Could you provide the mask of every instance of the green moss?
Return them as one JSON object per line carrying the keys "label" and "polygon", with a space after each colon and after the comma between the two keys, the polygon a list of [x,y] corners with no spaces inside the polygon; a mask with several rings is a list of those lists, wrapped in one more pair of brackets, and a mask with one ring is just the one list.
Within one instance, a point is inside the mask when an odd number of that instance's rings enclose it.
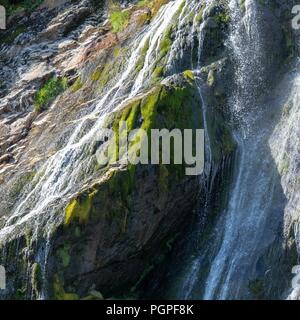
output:
{"label": "green moss", "polygon": [[59,277],[56,275],[54,276],[53,287],[53,299],[56,300],[79,300],[79,296],[77,294],[71,293],[66,293],[62,284],[60,281]]}
{"label": "green moss", "polygon": [[140,56],[138,60],[135,68],[138,73],[142,69],[144,65],[147,52],[149,48],[149,40],[148,38],[145,42],[145,43],[143,47],[140,52]]}
{"label": "green moss", "polygon": [[205,53],[205,60],[201,63],[204,65],[208,65],[217,60],[219,56],[223,54],[226,41],[225,41],[228,35],[228,30],[229,26],[230,18],[229,10],[227,6],[222,6],[220,3],[219,5],[216,3],[209,12],[209,18],[214,20],[217,26],[213,28],[207,28],[206,32],[206,36],[203,43],[203,50]]}
{"label": "green moss", "polygon": [[69,245],[65,245],[57,250],[57,255],[63,266],[65,268],[69,265],[70,261],[70,254],[69,256],[70,247]]}
{"label": "green moss", "polygon": [[1,0],[0,3],[2,5],[6,8],[7,14],[9,16],[10,16],[22,11],[30,12],[36,9],[44,0],[28,0],[14,1],[12,4],[12,1],[6,0]]}
{"label": "green moss", "polygon": [[146,7],[151,7],[153,2],[154,1],[148,0],[139,0],[136,5],[138,6],[136,7],[144,7],[148,6]]}
{"label": "green moss", "polygon": [[43,280],[41,267],[39,263],[34,263],[32,267],[32,280],[31,278],[32,286],[33,290],[37,293],[41,291],[42,285],[42,280]]}
{"label": "green moss", "polygon": [[[113,163],[119,160],[121,155],[123,154],[123,150],[119,150],[119,142],[120,138],[126,138],[124,137],[120,137],[119,134],[120,123],[125,122],[127,126],[127,130],[128,132],[134,129],[138,128],[137,121],[141,117],[143,120],[141,128],[148,131],[152,125],[153,121],[155,117],[155,107],[159,98],[160,87],[158,87],[150,92],[144,100],[137,99],[132,101],[123,109],[116,115],[112,126],[115,136],[115,140],[110,144],[108,148],[108,152],[109,162]],[[129,147],[132,152],[137,141],[132,141]]]}
{"label": "green moss", "polygon": [[27,184],[31,183],[34,178],[36,174],[35,170],[31,172],[27,172],[22,175],[23,176],[18,177],[16,181],[13,185],[11,189],[9,191],[9,196],[13,198],[17,198],[21,193],[23,189]]}
{"label": "green moss", "polygon": [[1,37],[0,42],[1,43],[9,44],[13,43],[13,42],[17,36],[18,36],[26,31],[26,28],[22,26],[18,26],[10,32],[5,34],[5,35]]}
{"label": "green moss", "polygon": [[109,185],[109,191],[115,194],[119,194],[122,202],[121,207],[124,205],[128,206],[129,204],[128,197],[132,192],[134,187],[135,177],[135,166],[133,165],[129,165],[126,171],[124,171],[120,174],[119,172],[115,171],[112,176],[108,183]]}
{"label": "green moss", "polygon": [[213,85],[215,82],[215,74],[213,70],[210,70],[208,74],[207,81],[207,82],[209,86],[213,86]]}
{"label": "green moss", "polygon": [[158,87],[152,91],[147,97],[147,98],[142,101],[141,108],[141,113],[143,120],[142,126],[141,127],[148,132],[153,126],[153,125],[157,112],[156,113],[157,104],[159,100],[159,96],[161,91],[161,87]]}
{"label": "green moss", "polygon": [[257,299],[261,299],[263,295],[264,287],[263,281],[260,279],[256,279],[249,281],[248,286],[248,287],[251,294],[252,295]]}
{"label": "green moss", "polygon": [[140,54],[144,56],[146,55],[149,48],[150,42],[149,37],[145,42],[144,46],[141,51]]}
{"label": "green moss", "polygon": [[[135,166],[128,166],[127,171],[116,171],[112,172],[107,180],[99,185],[99,184],[94,185],[92,188],[71,201],[67,207],[65,213],[65,227],[69,227],[73,221],[80,224],[85,223],[94,219],[98,220],[100,218],[110,218],[117,219],[120,223],[120,230],[125,231],[127,220],[127,206],[129,206],[129,201],[128,197],[131,193],[134,187],[135,171]],[[110,201],[111,197],[114,197],[114,203]]]}
{"label": "green moss", "polygon": [[139,103],[141,103],[137,100],[134,100],[124,109],[117,115],[114,121],[112,126],[115,136],[115,141],[113,141],[110,145],[108,150],[109,162],[113,163],[119,160],[120,155],[120,153],[121,155],[123,150],[119,150],[119,142],[120,138],[125,138],[119,136],[120,124],[121,122],[125,122],[127,127],[127,131],[129,131],[133,130],[136,126],[135,127],[137,116],[137,112],[139,107]]}
{"label": "green moss", "polygon": [[203,17],[204,9],[205,7],[203,6],[198,13],[197,12],[196,19],[195,17],[197,23],[200,24],[203,22]]}
{"label": "green moss", "polygon": [[195,79],[194,75],[192,70],[185,70],[183,74],[185,78],[185,79],[194,81]]}
{"label": "green moss", "polygon": [[24,235],[26,243],[26,247],[30,247],[31,243],[32,235],[32,230],[30,228],[26,228]]}
{"label": "green moss", "polygon": [[173,28],[171,25],[165,32],[160,43],[160,48],[159,46],[160,52],[160,59],[162,59],[169,51],[171,47],[172,42],[171,37]]}
{"label": "green moss", "polygon": [[[211,142],[211,149],[212,153],[213,161],[218,162],[225,156],[230,155],[236,148],[236,144],[226,124],[222,115],[217,112],[219,111],[215,111],[207,115],[208,129],[209,135],[212,137]],[[212,105],[216,105],[217,101],[214,101]]]}
{"label": "green moss", "polygon": [[25,286],[21,288],[17,288],[15,295],[15,299],[18,300],[24,300],[26,296],[26,292],[27,290]]}
{"label": "green moss", "polygon": [[230,16],[227,12],[223,11],[224,12],[220,12],[213,17],[213,18],[217,24],[218,22],[219,26],[221,24],[228,24],[230,21]]}
{"label": "green moss", "polygon": [[69,225],[69,224],[74,218],[78,219],[79,223],[83,224],[87,223],[88,219],[88,217],[91,207],[91,200],[93,197],[96,191],[94,190],[87,194],[82,194],[81,197],[72,200],[66,209],[65,220],[65,225]]}
{"label": "green moss", "polygon": [[36,94],[34,100],[34,104],[35,110],[36,112],[40,112],[47,108],[48,105],[60,94],[67,88],[67,79],[65,78],[60,79],[56,77],[54,77],[45,83],[45,84]]}
{"label": "green moss", "polygon": [[[119,128],[121,120],[127,123],[128,132],[137,128],[141,128],[148,132],[152,128],[168,128],[191,129],[201,127],[202,120],[201,113],[201,108],[199,108],[199,96],[196,96],[197,92],[187,80],[186,84],[181,87],[168,87],[161,85],[156,86],[144,96],[136,98],[128,103],[126,107],[116,112],[112,115],[111,124],[116,137],[117,147],[113,141],[108,148],[108,155],[118,161],[122,150],[118,150],[119,140]],[[95,185],[71,200],[65,211],[65,226],[69,227],[73,221],[75,225],[84,225],[100,218],[115,219],[119,224],[122,231],[126,230],[127,221],[132,199],[131,196],[135,186],[136,165],[129,165],[126,170],[122,171],[118,170],[112,171],[105,181]],[[157,167],[157,178],[160,190],[164,192],[168,191],[170,180],[174,181],[183,177],[185,170],[185,165],[172,165],[166,167]],[[135,146],[136,141],[132,141],[128,148]],[[114,204],[108,200],[114,198]],[[149,149],[151,144],[149,140]]]}
{"label": "green moss", "polygon": [[109,16],[109,20],[111,23],[113,32],[116,33],[123,31],[128,25],[130,16],[130,11],[126,10],[121,10],[117,8],[115,8],[113,12],[111,12]]}
{"label": "green moss", "polygon": [[[197,108],[194,116],[192,111],[195,97],[194,96],[192,87],[187,86],[182,88],[176,87],[169,90],[159,85],[148,93],[147,96],[139,100],[132,101],[127,107],[123,109],[115,119],[113,126],[116,138],[117,148],[119,143],[118,129],[120,120],[127,122],[127,126],[129,131],[137,127],[136,119],[142,119],[141,128],[148,132],[152,128],[173,128],[175,127],[183,129],[193,128],[195,126],[200,125],[200,123],[193,123],[193,119],[199,119],[199,108]],[[119,151],[117,151],[117,159],[118,161]],[[131,148],[135,142],[133,142],[129,147]],[[189,106],[185,105],[189,102]],[[150,147],[150,140],[149,142],[149,149]],[[130,122],[129,119],[133,119]]]}
{"label": "green moss", "polygon": [[83,86],[84,85],[79,76],[71,87],[70,90],[74,93],[80,90]]}
{"label": "green moss", "polygon": [[116,47],[115,49],[114,47],[113,55],[115,58],[119,57],[119,56],[121,52],[121,48],[120,47]]}
{"label": "green moss", "polygon": [[97,80],[98,85],[98,87],[101,91],[108,84],[111,79],[114,79],[118,72],[119,72],[120,68],[122,68],[124,61],[120,56],[118,59],[115,59],[105,64],[100,67],[92,74],[91,79],[91,80],[96,82]]}
{"label": "green moss", "polygon": [[239,4],[240,6],[241,11],[244,13],[246,10],[245,0],[240,0]]}
{"label": "green moss", "polygon": [[165,69],[161,66],[159,66],[155,68],[153,72],[153,76],[152,74],[154,80],[156,81],[163,76],[164,70]]}

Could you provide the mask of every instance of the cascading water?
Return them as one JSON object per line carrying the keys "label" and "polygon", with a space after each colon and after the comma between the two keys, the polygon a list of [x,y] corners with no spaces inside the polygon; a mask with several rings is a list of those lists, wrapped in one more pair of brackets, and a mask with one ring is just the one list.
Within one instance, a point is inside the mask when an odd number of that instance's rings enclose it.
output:
{"label": "cascading water", "polygon": [[[257,278],[260,258],[271,244],[277,239],[282,222],[283,211],[285,200],[280,184],[277,170],[269,150],[268,141],[278,114],[280,110],[271,104],[259,102],[259,95],[264,89],[267,79],[264,56],[266,50],[263,45],[260,15],[256,1],[250,0],[245,1],[245,12],[244,14],[238,1],[232,0],[229,5],[231,16],[231,32],[228,42],[233,57],[236,87],[230,100],[229,105],[235,127],[234,134],[238,147],[237,155],[238,159],[235,167],[234,182],[230,192],[227,208],[222,212],[213,232],[212,241],[206,248],[201,248],[201,252],[191,265],[183,285],[185,291],[184,298],[223,299],[232,299],[247,298],[250,281]],[[209,262],[209,269],[205,281],[202,275],[202,265],[206,258]],[[202,298],[198,290],[202,284]],[[198,281],[202,278],[203,284]]]}
{"label": "cascading water", "polygon": [[[74,190],[81,172],[89,168],[89,160],[85,155],[86,148],[91,147],[94,140],[101,137],[99,133],[103,126],[103,122],[106,116],[116,108],[120,106],[120,100],[124,104],[129,99],[138,94],[138,93],[148,80],[155,65],[155,59],[157,59],[159,44],[166,29],[170,24],[173,17],[177,12],[184,0],[177,0],[164,6],[152,24],[136,39],[132,53],[126,68],[121,75],[114,86],[96,103],[90,113],[75,121],[73,132],[67,140],[66,145],[46,162],[37,177],[33,182],[34,187],[20,202],[13,211],[14,212],[0,232],[0,239],[2,239],[18,225],[22,224],[34,216],[40,215],[44,210],[48,210],[55,201],[66,197]],[[129,91],[126,85],[131,82],[131,80],[142,50],[145,46],[146,42],[150,42],[147,52],[143,68],[136,77],[134,84]],[[93,126],[91,128],[89,121],[94,120]]]}
{"label": "cascading water", "polygon": [[[222,243],[217,254],[213,260],[207,280],[204,295],[204,299],[220,298],[218,299],[238,298],[246,277],[247,271],[249,277],[249,268],[255,268],[255,259],[261,236],[265,229],[268,216],[267,212],[273,200],[274,185],[273,173],[269,171],[270,165],[270,159],[264,159],[267,152],[264,147],[266,134],[265,129],[257,130],[262,125],[256,119],[260,111],[256,106],[257,89],[262,85],[263,75],[263,62],[260,56],[262,49],[261,44],[256,5],[255,1],[245,1],[246,11],[243,18],[237,1],[231,1],[230,6],[233,24],[232,33],[229,40],[236,60],[236,75],[237,89],[230,102],[232,115],[237,119],[239,128],[235,133],[235,137],[238,144],[239,154],[239,161],[235,184],[231,193],[228,208],[225,213],[225,222]],[[259,170],[259,177],[256,176]]]}
{"label": "cascading water", "polygon": [[[247,298],[249,281],[255,280],[260,273],[259,260],[268,248],[277,238],[282,225],[282,218],[286,198],[279,181],[278,169],[284,161],[271,138],[280,110],[268,101],[260,101],[260,94],[266,89],[269,75],[265,62],[266,50],[263,37],[262,24],[259,6],[255,0],[247,0],[242,4],[237,0],[229,0],[231,23],[227,48],[231,53],[235,86],[228,103],[232,120],[233,133],[237,144],[237,152],[232,184],[229,191],[229,201],[219,214],[210,238],[185,268],[185,275],[176,297],[187,299],[230,299]],[[213,184],[213,173],[212,152],[208,122],[209,107],[203,93],[205,85],[203,78],[201,61],[206,33],[206,24],[202,21],[209,14],[210,4],[215,4],[213,0],[173,0],[161,8],[156,17],[134,40],[127,64],[115,79],[110,79],[109,84],[96,103],[86,109],[74,120],[61,149],[46,161],[13,209],[13,213],[0,231],[0,243],[4,243],[20,228],[28,222],[33,223],[35,227],[31,241],[34,242],[41,232],[46,240],[50,239],[51,231],[54,224],[59,224],[64,206],[73,195],[88,184],[93,165],[89,151],[94,148],[95,143],[102,139],[101,132],[108,115],[151,86],[152,77],[158,62],[162,59],[160,46],[171,25],[173,38],[163,64],[166,75],[191,69],[201,97],[206,144],[205,154],[206,160],[205,179],[200,178],[200,183],[205,182],[206,202],[208,203]],[[36,259],[43,267],[44,278],[47,271],[47,259],[51,244],[47,242],[46,246],[38,249]],[[298,82],[295,83],[294,97],[297,101]],[[40,298],[47,298],[47,292],[40,292]],[[297,124],[298,118],[292,117],[290,123]],[[208,205],[203,210],[207,216],[210,209]],[[215,22],[209,17],[209,23],[213,26]],[[291,205],[299,201],[293,198]],[[297,107],[295,100],[292,106]],[[201,16],[194,14],[201,12]],[[201,236],[201,230],[197,236]]]}
{"label": "cascading water", "polygon": [[[90,171],[92,163],[87,151],[93,147],[94,143],[103,138],[101,134],[106,118],[110,113],[123,105],[130,99],[139,94],[147,85],[150,81],[158,60],[161,59],[160,50],[160,44],[169,27],[174,24],[178,30],[171,48],[170,61],[174,58],[173,53],[178,52],[175,48],[181,44],[180,22],[183,22],[200,3],[197,1],[187,2],[183,0],[170,1],[170,2],[162,7],[153,21],[135,39],[129,60],[121,74],[111,83],[114,83],[99,100],[80,117],[74,120],[69,136],[61,149],[48,159],[39,171],[28,188],[28,192],[19,200],[12,211],[13,213],[0,231],[0,240],[3,244],[11,235],[16,234],[16,229],[24,227],[28,223],[32,223],[36,226],[30,242],[34,242],[40,233],[46,234],[46,238],[50,239],[51,232],[53,225],[59,222],[63,217],[56,213],[63,209],[65,203],[62,199],[67,200],[87,182],[82,180],[82,173]],[[47,267],[47,257],[51,244],[47,241],[46,247],[39,250],[37,260],[42,266],[45,275]],[[142,54],[144,56],[142,69],[137,71]],[[47,297],[47,293],[43,292],[41,298]]]}

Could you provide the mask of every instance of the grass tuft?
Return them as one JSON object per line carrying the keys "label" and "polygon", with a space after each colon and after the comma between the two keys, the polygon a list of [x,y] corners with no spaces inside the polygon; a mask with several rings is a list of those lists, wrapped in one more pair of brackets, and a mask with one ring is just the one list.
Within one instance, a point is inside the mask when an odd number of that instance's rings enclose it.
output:
{"label": "grass tuft", "polygon": [[68,85],[67,83],[67,79],[65,78],[60,79],[56,77],[51,78],[48,82],[46,82],[42,88],[37,92],[35,97],[34,100],[34,107],[35,111],[39,113],[46,109],[53,100],[66,89]]}

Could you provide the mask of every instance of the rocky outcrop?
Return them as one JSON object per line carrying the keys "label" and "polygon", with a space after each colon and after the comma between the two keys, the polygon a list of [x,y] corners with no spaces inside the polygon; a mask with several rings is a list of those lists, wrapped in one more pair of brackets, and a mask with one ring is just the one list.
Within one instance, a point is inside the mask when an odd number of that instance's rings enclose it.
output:
{"label": "rocky outcrop", "polygon": [[[52,77],[67,78],[70,85],[74,82],[74,78],[87,60],[108,50],[124,41],[145,24],[151,17],[151,9],[133,7],[131,17],[127,28],[118,34],[112,32],[110,24],[107,20],[103,6],[94,6],[92,1],[79,1],[72,3],[65,1],[54,1],[40,6],[33,13],[25,12],[21,15],[10,17],[7,31],[1,31],[3,35],[1,41],[0,60],[5,66],[0,73],[1,96],[0,109],[1,130],[5,136],[5,144],[0,149],[1,157],[7,148],[18,150],[18,140],[23,145],[23,140],[31,128],[32,121],[37,117],[34,107],[36,92]],[[20,155],[16,150],[13,158],[18,159]],[[14,137],[13,141],[7,138],[8,135]]]}
{"label": "rocky outcrop", "polygon": [[[238,124],[230,108],[236,88],[235,77],[238,67],[229,44],[230,20],[228,1],[179,1],[155,0],[143,2],[132,1],[98,2],[90,0],[76,1],[47,0],[36,5],[32,11],[27,9],[11,14],[7,31],[1,31],[0,50],[0,253],[0,262],[7,270],[7,289],[0,292],[1,299],[100,299],[114,297],[152,297],[156,291],[163,297],[175,297],[171,291],[180,291],[178,276],[183,271],[177,266],[178,261],[186,261],[188,266],[194,258],[194,248],[186,251],[185,234],[192,235],[205,254],[212,253],[206,244],[213,241],[216,224],[221,229],[222,215],[227,205],[238,158],[237,145],[232,133]],[[185,165],[144,164],[132,165],[121,162],[119,148],[114,150],[117,161],[103,165],[98,162],[98,151],[111,152],[112,142],[98,131],[102,126],[111,129],[119,141],[118,127],[122,120],[130,130],[141,128],[148,132],[152,129],[205,129],[205,171],[199,176],[186,176]],[[262,254],[261,270],[276,259],[280,260],[280,272],[286,271],[294,261],[299,238],[297,190],[298,163],[295,127],[297,123],[297,87],[295,83],[294,94],[288,102],[270,143],[288,201],[285,214],[285,238],[278,237]],[[292,68],[297,51],[293,33],[288,26],[289,0],[282,4],[265,1],[258,6],[269,28],[265,28],[263,37],[267,39],[261,52],[266,53],[265,47],[278,47],[272,55],[267,55],[263,78],[253,81],[253,97],[261,96],[276,83],[271,75],[283,75],[277,70]],[[248,296],[279,298],[288,287],[288,278],[265,284],[261,279],[254,279],[250,284]],[[211,258],[201,261],[201,291],[210,266]],[[160,284],[160,289],[148,279],[154,276]],[[276,145],[278,135],[283,142],[279,149]],[[240,0],[240,9],[245,12],[245,2]],[[195,246],[193,240],[186,247]],[[279,132],[286,132],[284,139]],[[191,227],[194,222],[198,231]],[[271,272],[272,278],[279,275]]]}
{"label": "rocky outcrop", "polygon": [[[122,294],[124,289],[134,285],[145,271],[147,266],[156,255],[155,251],[162,252],[166,249],[166,245],[178,228],[187,219],[199,190],[199,185],[196,177],[186,177],[182,166],[151,165],[141,166],[131,166],[126,169],[109,170],[101,180],[87,189],[82,191],[72,199],[66,209],[64,224],[57,230],[52,247],[53,252],[49,261],[56,278],[63,282],[65,290],[69,292],[75,292],[82,296],[94,287],[106,294]],[[197,91],[193,90],[191,84],[182,82],[180,86],[174,83],[158,87],[140,98],[136,98],[121,110],[113,119],[125,119],[124,114],[128,115],[127,122],[132,116],[135,112],[133,128],[139,127],[139,118],[143,129],[180,127],[192,128],[201,124],[200,100]],[[68,263],[58,257],[63,250],[68,258]],[[176,95],[177,99],[176,106],[169,103]],[[196,112],[194,125],[189,115]]]}
{"label": "rocky outcrop", "polygon": [[[2,102],[3,141],[1,145],[1,222],[2,228],[1,239],[2,255],[1,262],[7,266],[9,284],[4,296],[21,299],[36,298],[74,299],[83,298],[95,298],[93,292],[102,292],[104,297],[136,294],[128,291],[145,276],[151,265],[161,259],[178,232],[190,220],[197,196],[206,183],[205,178],[189,177],[184,174],[184,165],[140,165],[127,167],[121,164],[102,168],[97,166],[95,155],[95,145],[91,145],[84,155],[90,163],[67,195],[44,207],[42,215],[29,217],[26,213],[34,203],[31,193],[46,176],[43,168],[62,147],[78,119],[91,111],[101,92],[114,85],[118,73],[123,72],[126,63],[128,48],[137,31],[145,26],[158,11],[159,6],[168,1],[155,1],[148,7],[129,6],[126,10],[126,24],[114,32],[113,21],[106,21],[107,13],[103,8],[95,13],[87,0],[73,4],[65,3],[46,9],[40,9],[31,15],[31,28],[37,30],[35,21],[39,21],[40,32],[22,34],[10,44],[2,44],[2,58],[8,57],[17,47],[19,54],[9,62],[8,68],[16,67],[26,71],[6,80]],[[201,96],[193,72],[188,70],[168,78],[161,83],[163,62],[167,57],[171,42],[166,38],[165,54],[159,58],[161,67],[154,68],[152,78],[144,92],[129,100],[117,110],[109,114],[105,125],[115,128],[120,120],[126,120],[131,130],[141,127],[146,130],[153,128],[203,128],[204,122]],[[222,122],[222,112],[213,111],[210,116],[210,134],[215,137],[213,160],[217,169],[223,160],[233,152],[234,146],[227,127]],[[46,95],[48,89],[68,82],[64,92],[57,97]],[[219,70],[214,70],[216,82],[207,84],[207,89],[217,87]],[[141,71],[145,60],[137,60],[137,72]],[[37,94],[46,104],[37,109]],[[211,104],[219,100],[218,95],[211,94]],[[92,117],[90,125],[83,129],[83,134],[95,122]],[[206,80],[207,74],[205,69],[202,76]],[[19,254],[16,260],[14,254],[16,250]],[[42,19],[46,11],[48,18]],[[7,75],[3,69],[2,78]]]}

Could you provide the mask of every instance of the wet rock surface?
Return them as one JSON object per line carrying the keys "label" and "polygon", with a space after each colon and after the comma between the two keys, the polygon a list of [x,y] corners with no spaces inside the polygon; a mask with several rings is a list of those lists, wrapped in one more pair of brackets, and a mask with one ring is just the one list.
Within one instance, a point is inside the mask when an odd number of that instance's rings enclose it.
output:
{"label": "wet rock surface", "polygon": [[[194,298],[202,298],[205,279],[219,244],[212,249],[208,244],[214,242],[216,229],[222,228],[222,215],[228,203],[240,150],[234,134],[240,118],[232,115],[232,96],[244,88],[235,88],[239,57],[234,57],[230,45],[230,1],[169,1],[153,0],[141,5],[134,1],[118,1],[111,7],[109,1],[80,1],[46,0],[32,10],[24,10],[9,17],[7,30],[0,33],[0,261],[7,269],[7,288],[0,298],[35,299],[100,299],[112,297],[153,297],[190,298],[188,292],[194,292]],[[249,0],[246,7],[239,5],[243,16],[248,9],[249,17],[262,19],[264,27],[261,31],[262,46],[255,47],[255,52],[265,64],[258,74],[261,78],[249,76],[248,88],[253,84],[253,95],[244,107],[258,101],[271,100],[269,91],[285,91],[284,98],[276,100],[276,111],[269,116],[277,121],[269,141],[276,177],[284,209],[274,201],[274,214],[280,212],[281,228],[274,231],[270,244],[268,234],[257,236],[269,242],[259,250],[257,267],[242,298],[286,298],[291,291],[289,270],[296,264],[300,238],[299,225],[299,113],[297,47],[297,36],[290,28],[290,8],[293,1],[266,1],[255,6],[256,1]],[[109,128],[115,129],[121,120],[125,120],[131,129],[142,128],[204,128],[206,132],[205,171],[198,177],[183,175],[183,166],[146,165],[126,166],[119,162],[102,167],[97,163],[96,150],[110,147],[99,135],[98,128],[105,124]],[[210,258],[201,260],[199,284],[191,289],[185,284],[194,276],[195,264],[187,271],[195,255],[211,253]],[[289,297],[294,300],[299,295],[296,288]],[[279,260],[278,273],[271,266]],[[290,91],[280,83],[291,83]],[[280,272],[287,276],[279,280]],[[184,269],[179,265],[185,260]]]}

